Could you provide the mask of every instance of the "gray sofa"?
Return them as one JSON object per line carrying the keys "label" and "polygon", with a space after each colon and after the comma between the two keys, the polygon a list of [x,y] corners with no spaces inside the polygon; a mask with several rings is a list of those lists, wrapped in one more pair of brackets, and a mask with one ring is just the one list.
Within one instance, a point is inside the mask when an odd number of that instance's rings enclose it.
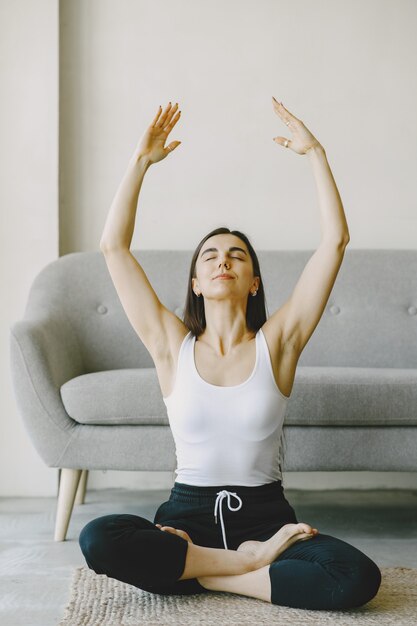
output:
{"label": "gray sofa", "polygon": [[[118,298],[101,251],[68,254],[47,265],[33,281],[23,319],[11,326],[10,343],[11,370],[16,402],[31,441],[47,466],[61,469],[55,533],[55,541],[64,541],[74,503],[83,503],[88,470],[175,470],[175,448],[153,361],[130,324]],[[322,318],[300,358],[284,427],[286,449],[284,471],[357,470],[417,471],[417,250],[352,250],[349,246]],[[192,251],[132,250],[164,305],[181,317]],[[258,251],[269,316],[286,301],[314,250],[304,251]]]}

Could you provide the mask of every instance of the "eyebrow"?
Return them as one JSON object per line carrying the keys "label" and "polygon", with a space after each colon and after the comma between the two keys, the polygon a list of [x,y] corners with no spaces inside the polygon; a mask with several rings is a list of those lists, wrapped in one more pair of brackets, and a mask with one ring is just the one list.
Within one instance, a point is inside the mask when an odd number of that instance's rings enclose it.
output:
{"label": "eyebrow", "polygon": [[[229,252],[234,251],[240,251],[247,255],[246,251],[239,247],[230,247],[229,250]],[[212,248],[208,248],[200,255],[203,256],[206,252],[218,251],[218,249],[213,247]]]}

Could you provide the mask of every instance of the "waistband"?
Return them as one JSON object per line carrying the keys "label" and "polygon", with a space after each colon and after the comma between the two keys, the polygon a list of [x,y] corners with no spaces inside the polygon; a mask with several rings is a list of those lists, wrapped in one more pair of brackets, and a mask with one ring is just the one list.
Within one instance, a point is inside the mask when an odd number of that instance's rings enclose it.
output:
{"label": "waistband", "polygon": [[[217,513],[219,509],[224,546],[227,550],[226,532],[223,518],[222,507],[223,498],[227,498],[227,505],[230,511],[236,511],[241,509],[243,503],[243,499],[248,503],[256,503],[266,499],[270,499],[272,495],[284,497],[283,492],[282,481],[278,480],[273,482],[258,486],[225,485],[211,486],[203,486],[191,485],[175,482],[171,492],[171,499],[186,503],[210,504],[214,501],[214,512],[215,524],[219,523]],[[237,501],[237,506],[232,506],[232,497]]]}
{"label": "waistband", "polygon": [[278,480],[273,482],[257,486],[228,485],[206,486],[198,486],[175,482],[171,490],[174,498],[178,496],[181,501],[191,503],[197,500],[201,501],[206,499],[206,503],[210,503],[217,496],[219,491],[227,491],[232,493],[236,493],[249,501],[254,500],[261,500],[271,496],[283,493],[282,481]]}

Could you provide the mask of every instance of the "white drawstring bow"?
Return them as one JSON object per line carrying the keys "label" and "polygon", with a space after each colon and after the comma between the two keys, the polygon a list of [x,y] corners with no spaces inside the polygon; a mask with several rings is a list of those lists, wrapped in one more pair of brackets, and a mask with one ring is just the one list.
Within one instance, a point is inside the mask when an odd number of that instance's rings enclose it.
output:
{"label": "white drawstring bow", "polygon": [[[226,541],[225,529],[224,524],[221,505],[223,500],[223,498],[227,497],[227,502],[229,510],[234,511],[239,510],[242,506],[242,501],[240,497],[234,492],[230,492],[226,490],[223,490],[217,493],[217,497],[215,504],[215,508],[214,512],[215,522],[217,525],[217,512],[218,506],[220,509],[220,517],[224,544],[226,549],[228,549]],[[239,500],[239,505],[235,508],[231,507],[230,496],[233,496]]]}

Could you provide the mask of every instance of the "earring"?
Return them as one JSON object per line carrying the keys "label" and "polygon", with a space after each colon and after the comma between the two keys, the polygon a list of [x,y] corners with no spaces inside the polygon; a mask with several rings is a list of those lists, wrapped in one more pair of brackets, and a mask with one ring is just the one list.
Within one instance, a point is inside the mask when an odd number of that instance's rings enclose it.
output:
{"label": "earring", "polygon": [[252,296],[256,296],[257,295],[257,291],[256,291],[252,293]]}

